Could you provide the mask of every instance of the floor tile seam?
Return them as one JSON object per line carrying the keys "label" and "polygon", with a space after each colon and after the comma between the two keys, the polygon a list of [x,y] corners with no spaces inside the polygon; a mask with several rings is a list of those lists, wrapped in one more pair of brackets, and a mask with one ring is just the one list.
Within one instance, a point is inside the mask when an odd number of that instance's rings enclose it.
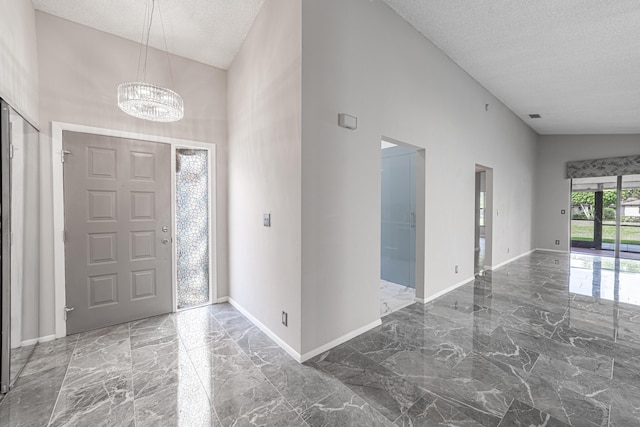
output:
{"label": "floor tile seam", "polygon": [[[330,392],[326,395],[318,399],[311,403],[309,403],[305,409],[298,411],[295,407],[294,409],[299,415],[302,420],[303,418],[303,420],[307,426],[308,424],[305,419],[304,421],[304,416],[303,416],[305,412],[317,404],[337,393],[337,389],[336,391],[332,391]],[[336,379],[336,381],[340,382],[342,384],[340,381]],[[285,401],[289,402],[285,399]],[[293,408],[293,405],[289,405],[292,406]]]}
{"label": "floor tile seam", "polygon": [[278,394],[296,414],[298,414],[305,424],[308,425],[295,408],[282,393],[279,388],[275,386],[268,376],[264,374],[259,366],[254,362],[252,357],[243,348],[239,346],[237,342],[232,338],[234,344],[240,351],[242,353],[248,358],[250,362],[259,373],[265,378],[265,382],[267,382]]}
{"label": "floor tile seam", "polygon": [[[427,394],[431,394],[437,398],[447,403],[455,408],[460,412],[458,409],[459,406],[463,406],[477,412],[480,412],[486,415],[498,418],[497,416],[489,412],[485,409],[478,408],[465,403],[451,397],[442,396],[442,395],[431,390],[426,389]],[[501,419],[503,418],[514,399],[515,398],[511,398],[512,402],[507,406],[507,411],[499,418]]]}
{"label": "floor tile seam", "polygon": [[[352,393],[360,398],[384,419],[389,421],[389,419],[370,403],[356,392],[347,384],[330,372],[318,364],[315,364],[319,369],[340,383],[340,385],[344,387]],[[325,400],[333,395],[338,393],[338,389],[336,391],[323,399],[318,401],[317,404]],[[395,372],[390,369],[382,366],[387,369],[399,377],[406,380],[403,376],[399,375]],[[360,354],[362,353],[345,344],[341,344],[348,347],[352,350]],[[418,386],[415,386],[424,391],[426,391]],[[311,407],[310,405],[305,412]],[[413,403],[417,403],[420,399]],[[408,382],[411,384],[416,385],[410,382]],[[422,396],[426,395],[426,392]],[[391,421],[392,423],[395,421]]]}
{"label": "floor tile seam", "polygon": [[[481,354],[475,353],[478,356],[483,359],[490,364],[495,368],[502,370],[499,365],[503,365],[507,368],[511,368],[520,371],[521,375],[518,375],[518,373],[512,371],[511,373],[505,371],[505,374],[509,376],[509,378],[516,379],[519,381],[518,385],[530,378],[531,374],[517,367],[504,362],[487,357]],[[512,393],[504,391],[497,386],[501,384],[497,384],[495,385],[487,382],[481,379],[475,378],[471,378],[472,380],[477,382],[483,385],[497,390],[506,395],[510,395]],[[469,355],[460,361],[461,362],[471,355]],[[451,373],[455,374],[454,372]]]}
{"label": "floor tile seam", "polygon": [[[227,335],[233,342],[236,348],[248,358],[250,362],[254,367],[265,379],[274,389],[287,404],[301,419],[305,423],[308,427],[309,425],[302,416],[288,400],[282,393],[262,371],[258,365],[254,361],[250,354],[247,353],[229,334],[226,328],[222,324],[221,326]],[[212,406],[216,412],[215,405],[213,405],[213,398],[212,400]],[[249,321],[253,326],[253,323]],[[245,316],[240,313],[243,317]]]}
{"label": "floor tile seam", "polygon": [[[340,390],[335,389],[337,390],[333,391],[323,398],[312,405],[308,406],[305,410],[300,413],[300,415],[304,420],[304,414],[311,410],[315,405],[319,404],[324,401],[339,393]],[[345,386],[349,392],[350,390],[349,388]]]}
{"label": "floor tile seam", "polygon": [[68,361],[67,366],[65,370],[65,374],[58,390],[54,404],[51,410],[51,412],[47,426],[50,426],[52,423],[54,414],[60,398],[61,393],[64,387],[71,362],[73,358],[73,354],[74,354],[78,345],[79,340],[79,336],[75,338],[74,348]]}
{"label": "floor tile seam", "polygon": [[[398,405],[401,406],[405,406],[405,408],[401,407],[400,411],[401,413],[399,417],[392,420],[383,414],[378,410],[384,418],[388,420],[393,423],[399,418],[406,414],[410,408],[427,395],[428,393],[425,389],[407,380],[403,377],[393,372],[397,376],[403,381],[412,386],[419,391],[419,397],[417,398],[408,405]],[[347,387],[348,389],[359,397],[372,407],[377,409],[375,402],[373,399],[368,398],[366,394],[362,395],[356,390],[350,386],[353,386],[360,389],[368,389],[370,388],[375,389],[375,387],[366,386],[364,385],[351,384],[346,383],[341,380],[336,378],[341,383]],[[396,399],[392,399],[398,403]]]}
{"label": "floor tile seam", "polygon": [[614,344],[610,349],[605,348],[600,350],[598,350],[588,347],[581,347],[573,345],[565,341],[554,331],[554,333],[548,339],[560,344],[570,347],[575,351],[579,351],[584,353],[584,356],[591,357],[596,357],[600,356],[603,357],[614,358],[615,351],[615,347],[615,343],[605,342],[610,344]]}
{"label": "floor tile seam", "polygon": [[[389,419],[385,416],[376,408],[346,385],[339,380],[338,380],[343,387],[354,396],[355,396],[362,400],[374,412],[382,419],[388,421]],[[327,396],[313,405],[315,405],[319,404],[324,401],[339,393],[339,390],[335,390],[337,391],[331,393]],[[305,423],[309,426],[309,425],[304,418],[304,414],[310,411],[314,407],[312,405],[307,408],[300,416]],[[343,404],[347,402],[341,402]]]}
{"label": "floor tile seam", "polygon": [[[562,341],[553,339],[551,337],[555,333],[556,327],[550,336],[529,333],[515,329],[513,329],[502,326],[505,331],[518,333],[530,336],[533,338],[540,338],[552,341],[556,345],[560,344],[561,349],[566,346],[570,347],[574,350],[585,350],[580,348],[570,345]],[[536,350],[533,349],[528,346],[517,344],[514,341],[513,344],[525,349],[525,350],[549,357],[552,357],[542,351],[544,349]]]}
{"label": "floor tile seam", "polygon": [[534,374],[535,374],[534,371],[535,368],[542,355],[541,353],[538,353],[537,352],[538,356],[535,361],[531,367],[531,368],[528,373],[529,375]]}
{"label": "floor tile seam", "polygon": [[516,398],[512,398],[512,400],[504,414],[500,419],[496,427],[510,427],[512,426],[507,426],[505,425],[503,426],[503,423],[506,418],[506,416],[516,400]]}
{"label": "floor tile seam", "polygon": [[[506,347],[513,346],[526,351],[527,354],[532,353],[539,357],[541,354],[539,350],[533,350],[527,347],[520,345],[508,340],[502,338],[494,337],[490,337],[497,328],[502,327],[507,330],[504,326],[498,325],[488,334],[484,334],[489,337],[490,341],[488,348],[491,344],[496,343]],[[479,354],[484,356],[484,352],[480,352],[474,349],[471,350],[478,352]]]}

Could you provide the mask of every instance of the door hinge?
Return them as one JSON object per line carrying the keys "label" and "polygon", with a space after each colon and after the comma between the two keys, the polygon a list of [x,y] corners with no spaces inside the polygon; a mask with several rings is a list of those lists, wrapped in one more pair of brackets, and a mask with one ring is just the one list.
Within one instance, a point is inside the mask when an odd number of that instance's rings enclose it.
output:
{"label": "door hinge", "polygon": [[12,144],[10,145],[9,146],[9,158],[12,159],[14,158],[14,145]]}
{"label": "door hinge", "polygon": [[60,154],[61,154],[61,162],[64,163],[65,163],[65,155],[69,154],[73,154],[72,153],[71,151],[63,150],[62,150]]}
{"label": "door hinge", "polygon": [[66,242],[67,240],[67,232],[66,230],[67,229],[63,230],[63,242]]}

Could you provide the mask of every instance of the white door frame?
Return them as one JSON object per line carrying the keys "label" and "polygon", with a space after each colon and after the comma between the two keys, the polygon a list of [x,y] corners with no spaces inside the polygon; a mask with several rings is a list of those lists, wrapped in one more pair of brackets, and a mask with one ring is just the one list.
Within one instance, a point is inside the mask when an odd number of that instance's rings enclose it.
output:
{"label": "white door frame", "polygon": [[[62,153],[63,147],[62,135],[64,131],[68,131],[170,144],[171,150],[172,186],[171,190],[173,231],[174,243],[175,241],[175,226],[176,178],[175,174],[176,160],[176,148],[192,148],[205,149],[209,151],[209,196],[209,251],[210,265],[209,277],[210,301],[217,301],[217,284],[216,245],[214,239],[217,233],[216,207],[217,203],[216,178],[216,144],[144,134],[52,121],[51,125],[52,147],[53,218],[54,234],[53,238],[54,248],[54,307],[55,337],[60,338],[66,336],[66,322],[64,318],[64,309],[66,301],[64,227],[65,221]],[[173,243],[172,288],[172,308],[175,313],[177,307],[176,270],[176,245]]]}

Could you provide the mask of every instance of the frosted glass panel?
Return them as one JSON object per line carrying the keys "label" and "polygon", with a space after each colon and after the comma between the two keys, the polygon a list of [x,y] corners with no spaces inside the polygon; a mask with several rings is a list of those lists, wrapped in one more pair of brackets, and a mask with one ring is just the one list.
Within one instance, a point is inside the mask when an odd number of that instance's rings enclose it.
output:
{"label": "frosted glass panel", "polygon": [[202,304],[209,302],[209,197],[208,150],[176,149],[176,186],[177,200],[176,213],[177,273],[178,305],[179,309]]}
{"label": "frosted glass panel", "polygon": [[403,147],[397,146],[382,150],[381,193],[381,279],[408,287],[415,288],[415,249],[416,245],[415,212],[415,172],[416,152]]}

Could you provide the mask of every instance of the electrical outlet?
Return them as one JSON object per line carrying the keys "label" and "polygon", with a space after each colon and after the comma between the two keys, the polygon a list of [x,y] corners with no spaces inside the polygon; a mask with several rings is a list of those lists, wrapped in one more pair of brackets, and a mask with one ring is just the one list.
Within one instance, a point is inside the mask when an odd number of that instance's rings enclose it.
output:
{"label": "electrical outlet", "polygon": [[559,245],[560,244],[560,240],[555,240],[555,245]]}
{"label": "electrical outlet", "polygon": [[271,227],[271,217],[270,213],[265,213],[263,219],[263,223],[265,227]]}
{"label": "electrical outlet", "polygon": [[282,324],[286,327],[288,327],[288,316],[287,312],[283,311],[282,312]]}
{"label": "electrical outlet", "polygon": [[459,273],[459,267],[457,264],[455,267],[455,272],[456,274]]}

